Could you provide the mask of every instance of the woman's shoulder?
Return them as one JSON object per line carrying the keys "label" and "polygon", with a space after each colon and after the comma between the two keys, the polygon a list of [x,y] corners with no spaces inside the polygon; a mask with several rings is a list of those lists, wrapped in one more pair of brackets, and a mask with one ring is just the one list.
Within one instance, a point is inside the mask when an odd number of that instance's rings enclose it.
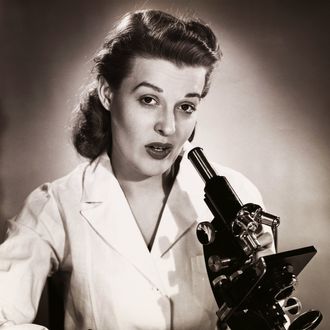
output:
{"label": "woman's shoulder", "polygon": [[64,176],[59,178],[52,181],[43,183],[31,191],[26,198],[23,204],[23,210],[29,210],[29,212],[35,216],[37,216],[51,206],[54,206],[51,208],[57,208],[58,201],[65,198],[69,195],[71,199],[76,195],[78,196],[81,191],[81,184],[84,173],[86,169],[89,165],[86,161],[78,165],[70,172]]}
{"label": "woman's shoulder", "polygon": [[38,187],[30,194],[29,198],[34,198],[42,196],[49,196],[53,197],[57,200],[62,200],[67,199],[71,201],[80,200],[87,183],[92,181],[100,184],[105,177],[112,173],[109,164],[109,160],[106,155],[102,155],[92,161],[83,161],[76,166],[75,168],[65,175],[52,181],[44,183]]}
{"label": "woman's shoulder", "polygon": [[[249,203],[253,203],[258,204],[262,206],[263,204],[262,198],[260,193],[256,186],[244,175],[240,172],[236,170],[226,166],[216,163],[211,160],[210,163],[214,170],[216,171],[217,175],[225,177],[243,204]],[[190,182],[191,185],[196,182],[197,183],[201,181],[198,177],[197,171],[193,169],[192,163],[188,160],[189,156],[189,152],[195,147],[193,145],[187,142],[184,146],[183,161],[183,166],[186,180],[184,181]]]}
{"label": "woman's shoulder", "polygon": [[87,170],[91,165],[91,162],[88,161],[84,161],[78,164],[77,164],[75,168],[74,168],[69,172],[63,176],[56,179],[48,183],[53,189],[58,190],[67,190],[76,189],[81,190],[82,181],[83,181],[85,174]]}
{"label": "woman's shoulder", "polygon": [[[229,167],[211,161],[210,163],[218,175],[225,177],[243,204],[250,203],[254,203],[263,206],[262,196],[257,188],[245,175],[238,171]],[[184,179],[185,184],[195,190],[196,188],[202,191],[204,190],[204,183],[198,174],[194,167],[185,155],[183,157],[181,177]]]}
{"label": "woman's shoulder", "polygon": [[227,180],[242,202],[243,204],[250,203],[255,203],[261,205],[263,205],[262,197],[260,192],[253,182],[242,173],[232,168],[215,163],[212,163],[212,166],[215,168],[218,175],[226,177]]}

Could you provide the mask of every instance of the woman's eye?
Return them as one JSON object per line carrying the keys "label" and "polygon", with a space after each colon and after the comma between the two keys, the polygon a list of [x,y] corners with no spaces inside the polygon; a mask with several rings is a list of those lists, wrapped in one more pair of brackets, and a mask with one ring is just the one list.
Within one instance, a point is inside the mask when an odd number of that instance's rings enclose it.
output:
{"label": "woman's eye", "polygon": [[153,97],[149,96],[143,96],[145,97],[141,97],[140,100],[143,104],[150,105],[156,105],[158,103],[157,100],[156,101]]}
{"label": "woman's eye", "polygon": [[185,103],[183,105],[182,103],[179,107],[179,109],[186,113],[190,113],[189,114],[194,112],[196,109],[196,107],[194,105]]}

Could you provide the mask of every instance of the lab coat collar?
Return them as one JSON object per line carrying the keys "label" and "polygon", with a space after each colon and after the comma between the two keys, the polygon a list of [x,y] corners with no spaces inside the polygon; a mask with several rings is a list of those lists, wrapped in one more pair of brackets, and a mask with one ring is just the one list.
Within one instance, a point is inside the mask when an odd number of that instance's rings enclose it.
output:
{"label": "lab coat collar", "polygon": [[203,182],[185,155],[184,155],[180,165],[180,169],[175,180],[163,212],[162,219],[159,226],[152,249],[152,254],[161,257],[165,254],[190,230],[195,230],[195,228],[200,221],[209,220],[210,222],[212,216],[204,201],[204,186]]}
{"label": "lab coat collar", "polygon": [[154,262],[154,258],[161,257],[171,249],[175,244],[180,239],[207,214],[209,215],[208,210],[203,203],[203,183],[187,159],[183,156],[179,171],[164,209],[161,221],[150,253],[146,245],[123,192],[114,175],[108,155],[104,154],[86,168],[83,181],[82,205],[81,212],[83,216],[103,240],[125,257],[152,283],[164,292],[163,287]]}
{"label": "lab coat collar", "polygon": [[84,172],[82,185],[83,187],[81,202],[84,203],[98,203],[103,202],[108,200],[110,196],[107,194],[111,192],[111,187],[117,183],[117,181],[115,178],[109,157],[106,153],[104,153],[86,167]]}

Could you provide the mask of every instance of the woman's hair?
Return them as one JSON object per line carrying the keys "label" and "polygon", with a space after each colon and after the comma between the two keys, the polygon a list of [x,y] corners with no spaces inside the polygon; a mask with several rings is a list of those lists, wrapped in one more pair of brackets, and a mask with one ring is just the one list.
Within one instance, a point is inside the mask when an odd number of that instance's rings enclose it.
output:
{"label": "woman's hair", "polygon": [[104,77],[113,91],[119,89],[122,81],[129,75],[134,57],[156,58],[168,60],[179,66],[202,66],[207,68],[202,98],[207,94],[210,82],[210,77],[215,65],[220,58],[221,54],[215,35],[207,25],[195,19],[181,19],[164,12],[156,10],[144,10],[126,14],[115,28],[109,34],[105,40],[103,46],[94,59],[93,72],[95,76],[94,81],[86,91],[77,111],[73,128],[73,143],[79,154],[92,160],[111,148],[111,113],[104,108],[99,99],[97,89],[98,78]]}

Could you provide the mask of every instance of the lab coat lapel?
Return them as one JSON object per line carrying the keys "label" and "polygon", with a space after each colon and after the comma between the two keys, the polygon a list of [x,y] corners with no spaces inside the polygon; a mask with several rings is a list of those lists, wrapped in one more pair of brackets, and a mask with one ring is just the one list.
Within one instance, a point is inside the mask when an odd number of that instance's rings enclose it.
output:
{"label": "lab coat lapel", "polygon": [[152,255],[161,257],[167,252],[190,230],[194,230],[198,223],[202,221],[212,221],[212,215],[204,202],[204,183],[186,157],[185,155],[180,163],[180,168],[164,209],[162,217],[154,242],[152,249]]}
{"label": "lab coat lapel", "polygon": [[108,157],[106,155],[101,157],[98,161],[87,168],[84,177],[81,214],[95,231],[105,242],[108,245],[130,261],[139,272],[155,286],[163,292],[164,290],[152,258],[134,218],[124,194],[118,182],[114,177]]}

